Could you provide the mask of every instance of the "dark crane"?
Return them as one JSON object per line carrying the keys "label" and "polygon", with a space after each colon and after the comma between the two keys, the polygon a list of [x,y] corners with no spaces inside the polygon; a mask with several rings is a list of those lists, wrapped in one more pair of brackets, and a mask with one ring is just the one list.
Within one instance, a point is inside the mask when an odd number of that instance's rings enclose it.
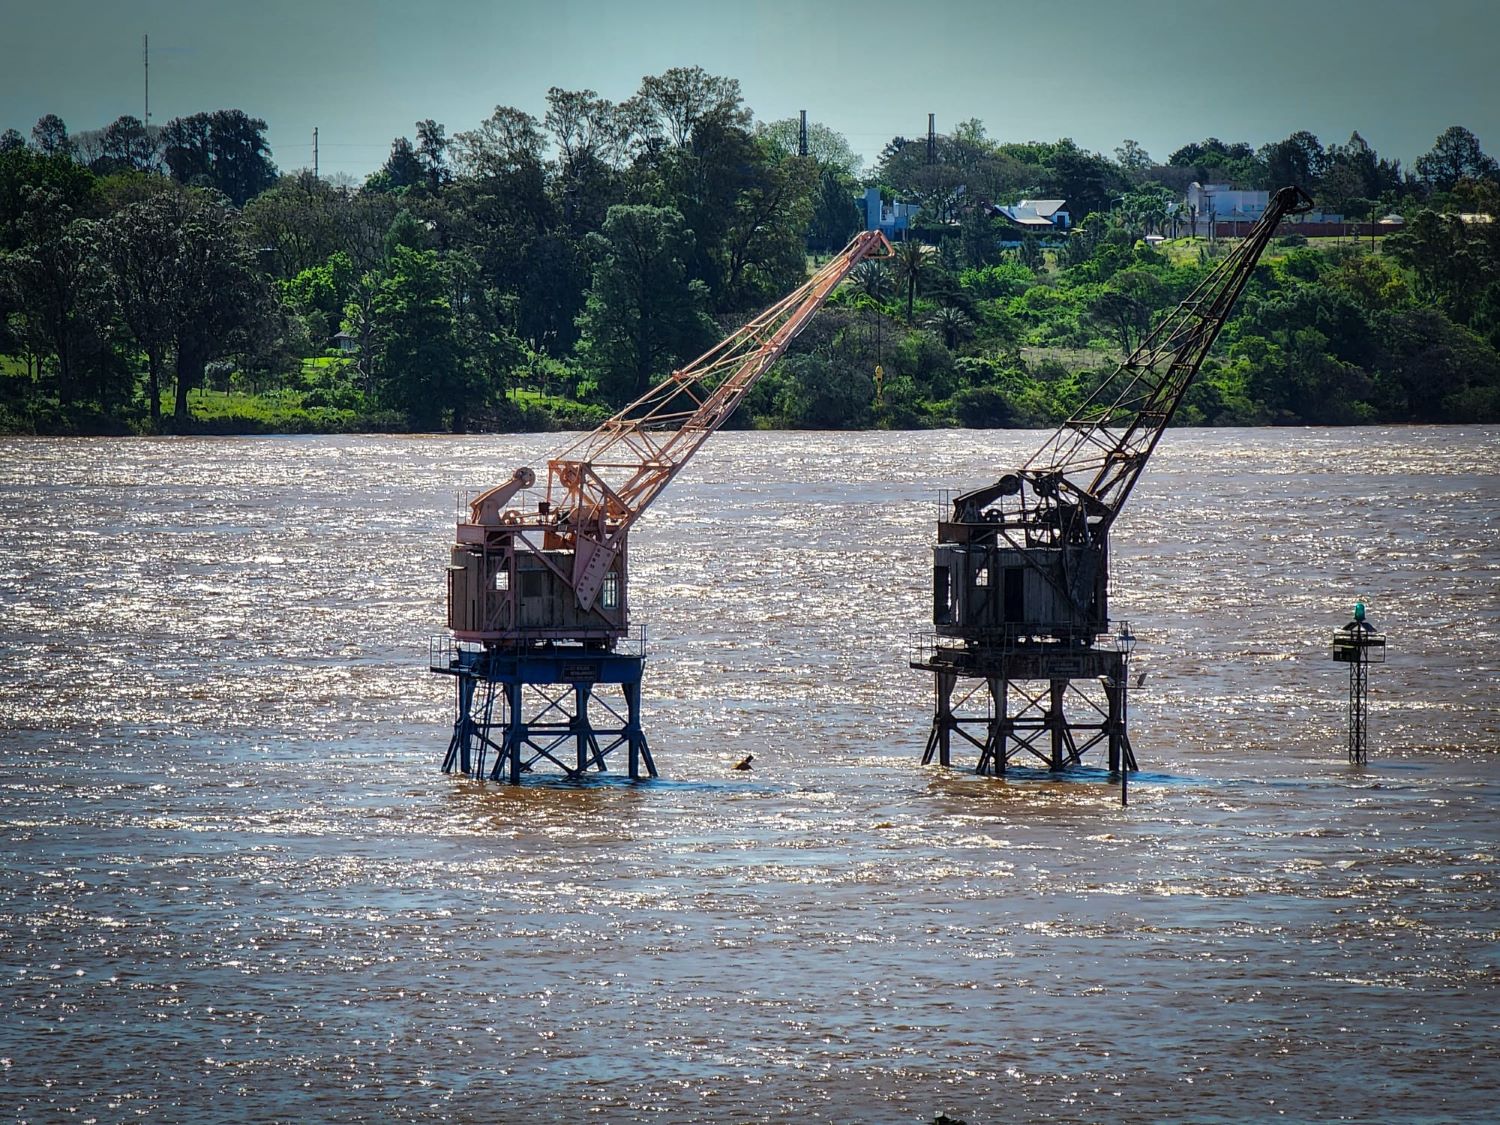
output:
{"label": "dark crane", "polygon": [[[482,775],[487,751],[497,752],[492,777],[514,780],[545,759],[572,777],[603,767],[608,753],[626,746],[632,775],[656,773],[639,720],[639,689],[644,660],[643,643],[630,644],[627,541],[629,529],[815,315],[833,291],[864,259],[891,256],[891,245],[879,231],[861,233],[805,283],[548,461],[545,497],[530,505],[515,501],[538,477],[530,467],[517,468],[510,480],[475,497],[458,523],[448,574],[448,624],[453,636],[434,639],[430,669],[456,678],[455,721],[444,769]],[[617,684],[623,699],[608,701],[596,689]]]}
{"label": "dark crane", "polygon": [[[1028,752],[1055,771],[1076,763],[1089,748],[1106,741],[1111,771],[1136,768],[1125,723],[1125,670],[1132,637],[1110,637],[1108,598],[1108,533],[1283,217],[1308,211],[1313,202],[1302,190],[1291,185],[1279,190],[1242,242],[1171,312],[1022,467],[953,499],[951,516],[939,521],[933,573],[933,637],[912,657],[911,666],[935,673],[935,716],[923,759],[948,764],[955,734],[979,750],[978,772],[1004,773],[1010,759]],[[972,680],[955,705],[954,690],[960,680]]]}

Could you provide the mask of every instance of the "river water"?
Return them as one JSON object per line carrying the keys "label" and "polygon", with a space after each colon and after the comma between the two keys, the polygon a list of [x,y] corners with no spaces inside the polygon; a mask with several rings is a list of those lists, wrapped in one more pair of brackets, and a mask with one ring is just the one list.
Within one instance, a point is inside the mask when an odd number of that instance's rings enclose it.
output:
{"label": "river water", "polygon": [[[502,785],[440,775],[452,686],[426,670],[427,637],[438,629],[455,494],[542,464],[556,437],[11,440],[0,444],[0,1102],[4,1121],[929,1121],[941,1111],[968,1121],[1493,1121],[1500,1101],[1500,691],[1500,429],[1172,431],[1116,527],[1114,613],[1139,635],[1131,734],[1142,767],[1125,810],[1102,771],[996,779],[920,765],[932,687],[905,659],[929,605],[929,547],[939,488],[983,483],[1026,457],[1044,435],[1019,432],[717,435],[632,534],[633,605],[651,643],[644,708],[661,780]],[[1371,671],[1371,763],[1352,768],[1345,755],[1346,672],[1325,647],[1358,595],[1390,638],[1390,661]]]}

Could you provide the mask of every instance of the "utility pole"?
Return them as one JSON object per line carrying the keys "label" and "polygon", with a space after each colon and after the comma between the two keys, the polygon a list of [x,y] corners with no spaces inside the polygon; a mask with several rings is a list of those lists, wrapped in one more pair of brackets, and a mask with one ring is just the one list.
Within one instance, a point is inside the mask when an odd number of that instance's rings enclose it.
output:
{"label": "utility pole", "polygon": [[313,130],[313,170],[315,179],[319,179],[319,128],[315,126]]}
{"label": "utility pole", "polygon": [[149,126],[150,121],[149,100],[149,35],[143,35],[143,59],[144,81],[144,111],[143,124]]}
{"label": "utility pole", "polygon": [[798,156],[806,158],[808,153],[807,110],[800,110],[799,141]]}
{"label": "utility pole", "polygon": [[936,148],[935,113],[928,113],[928,127],[926,161],[928,165],[936,164]]}

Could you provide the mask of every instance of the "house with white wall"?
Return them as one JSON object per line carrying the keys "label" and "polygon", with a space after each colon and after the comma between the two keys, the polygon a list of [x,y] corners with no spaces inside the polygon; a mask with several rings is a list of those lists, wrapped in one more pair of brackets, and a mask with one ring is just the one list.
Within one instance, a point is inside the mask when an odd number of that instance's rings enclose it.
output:
{"label": "house with white wall", "polygon": [[1221,224],[1252,224],[1264,214],[1269,202],[1269,192],[1262,190],[1247,190],[1233,189],[1227,184],[1205,184],[1194,182],[1189,185],[1183,210],[1194,236],[1208,233],[1211,220]]}

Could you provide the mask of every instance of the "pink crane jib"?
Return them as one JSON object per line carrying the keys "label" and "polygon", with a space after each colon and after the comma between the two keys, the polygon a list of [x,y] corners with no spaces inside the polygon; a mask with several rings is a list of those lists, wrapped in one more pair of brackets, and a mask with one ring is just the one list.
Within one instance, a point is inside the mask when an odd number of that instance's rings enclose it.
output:
{"label": "pink crane jib", "polygon": [[448,574],[448,622],[452,635],[433,644],[430,668],[454,680],[455,720],[443,770],[485,777],[487,756],[494,751],[491,779],[518,782],[538,764],[551,763],[572,779],[603,768],[611,752],[625,750],[631,779],[657,774],[640,718],[640,688],[646,653],[629,638],[627,586],[628,530],[801,332],[841,281],[864,259],[891,257],[892,247],[879,231],[862,233],[808,280],[694,361],[675,372],[548,462],[545,497],[527,505],[517,499],[538,480],[532,468],[518,468],[508,481],[475,497],[457,528]]}
{"label": "pink crane jib", "polygon": [[471,500],[469,518],[459,523],[449,574],[449,625],[458,639],[494,646],[522,646],[542,641],[612,642],[627,628],[626,564],[628,531],[713,432],[722,425],[838,286],[862,260],[891,256],[891,245],[879,231],[860,233],[802,286],[760,313],[693,362],[676,371],[548,462],[545,498],[530,509],[509,505],[536,480],[531,469],[519,469],[508,482]]}

